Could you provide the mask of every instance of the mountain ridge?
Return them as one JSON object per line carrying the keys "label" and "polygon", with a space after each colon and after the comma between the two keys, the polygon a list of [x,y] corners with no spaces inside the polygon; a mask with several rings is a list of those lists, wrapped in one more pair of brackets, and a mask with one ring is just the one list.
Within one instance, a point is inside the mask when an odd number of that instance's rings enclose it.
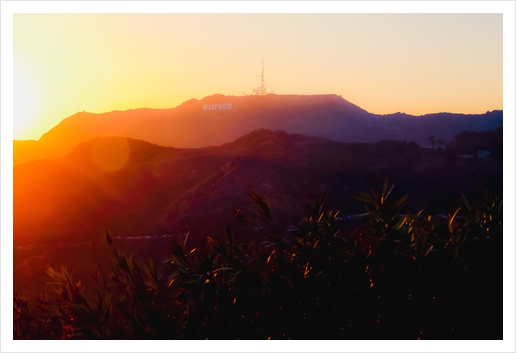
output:
{"label": "mountain ridge", "polygon": [[343,142],[377,142],[387,139],[414,141],[423,145],[430,134],[436,135],[446,140],[463,130],[483,131],[493,129],[503,124],[503,111],[494,111],[483,114],[470,114],[438,113],[415,116],[398,113],[387,115],[372,114],[335,94],[315,95],[227,96],[216,94],[199,99],[191,99],[173,108],[166,109],[141,108],[124,111],[114,111],[100,114],[80,112],[70,116],[41,136],[40,140],[22,141],[14,141],[14,165],[37,159],[53,159],[64,155],[80,142],[96,137],[119,136],[143,140],[163,146],[172,146],[180,148],[195,148],[220,145],[234,140],[256,129],[265,128],[310,136],[322,137]]}

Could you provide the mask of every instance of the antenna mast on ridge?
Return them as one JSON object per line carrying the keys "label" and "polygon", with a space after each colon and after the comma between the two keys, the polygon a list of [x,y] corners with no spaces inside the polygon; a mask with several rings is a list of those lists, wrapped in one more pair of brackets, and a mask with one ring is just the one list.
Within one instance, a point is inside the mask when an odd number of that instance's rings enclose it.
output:
{"label": "antenna mast on ridge", "polygon": [[264,62],[262,57],[262,69],[261,80],[261,84],[260,88],[261,90],[261,94],[266,94],[265,84],[264,83]]}
{"label": "antenna mast on ridge", "polygon": [[266,90],[264,82],[264,62],[262,58],[262,68],[261,81],[261,85],[257,88],[253,90],[253,94],[256,95],[266,95]]}

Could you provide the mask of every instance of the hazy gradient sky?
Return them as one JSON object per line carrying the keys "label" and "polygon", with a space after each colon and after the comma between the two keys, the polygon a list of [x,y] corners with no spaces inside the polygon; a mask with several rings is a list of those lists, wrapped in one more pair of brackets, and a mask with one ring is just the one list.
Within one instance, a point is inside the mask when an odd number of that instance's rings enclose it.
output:
{"label": "hazy gradient sky", "polygon": [[36,139],[66,117],[83,110],[97,113],[143,107],[156,108],[172,108],[191,98],[199,99],[217,93],[228,95],[250,94],[260,83],[262,57],[265,62],[265,82],[267,90],[279,94],[337,94],[372,113],[385,114],[400,111],[416,115],[435,112],[483,113],[488,110],[502,109],[502,14],[14,14],[14,139]]}

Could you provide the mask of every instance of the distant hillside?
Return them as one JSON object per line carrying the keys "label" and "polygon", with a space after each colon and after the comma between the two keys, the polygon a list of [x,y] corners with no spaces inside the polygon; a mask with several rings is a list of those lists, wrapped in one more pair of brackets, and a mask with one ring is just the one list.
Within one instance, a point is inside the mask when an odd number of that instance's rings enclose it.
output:
{"label": "distant hillside", "polygon": [[495,111],[477,115],[471,115],[444,113],[426,115],[417,117],[400,113],[382,116],[372,114],[336,95],[316,95],[308,96],[296,95],[236,96],[213,95],[200,100],[192,99],[173,109],[138,109],[97,114],[81,112],[67,118],[43,135],[39,141],[14,141],[14,164],[16,165],[39,159],[52,159],[60,157],[71,151],[79,143],[96,137],[117,136],[139,139],[164,146],[170,146],[178,148],[195,148],[219,145],[230,142],[256,129],[282,130],[287,132],[319,137],[344,142],[376,142],[389,139],[409,142],[413,141],[423,145],[427,144],[429,135],[435,135],[447,141],[462,130],[477,131],[491,130],[503,124],[503,111]]}
{"label": "distant hillside", "polygon": [[[203,237],[214,232],[224,231],[225,227],[238,227],[233,214],[233,207],[237,206],[249,211],[249,186],[264,194],[270,194],[271,207],[280,226],[288,227],[298,221],[299,211],[312,202],[316,192],[329,192],[329,206],[342,208],[344,213],[351,214],[364,211],[353,201],[352,196],[367,189],[367,176],[375,176],[380,182],[387,176],[396,186],[393,194],[409,193],[408,207],[416,211],[424,208],[429,212],[448,212],[443,205],[453,204],[462,191],[467,191],[482,185],[492,188],[501,188],[502,173],[502,160],[488,157],[477,161],[448,157],[444,151],[421,148],[414,143],[387,141],[374,144],[350,144],[276,131],[258,130],[227,144],[215,147],[195,149],[179,149],[161,146],[138,140],[114,137],[94,139],[80,144],[65,156],[57,159],[36,161],[14,167],[14,244],[23,244],[62,241],[81,241],[101,238],[104,231],[109,228],[115,236],[143,236],[181,233],[192,230],[192,238]],[[118,161],[121,147],[125,147],[122,168],[114,171],[106,167]]]}

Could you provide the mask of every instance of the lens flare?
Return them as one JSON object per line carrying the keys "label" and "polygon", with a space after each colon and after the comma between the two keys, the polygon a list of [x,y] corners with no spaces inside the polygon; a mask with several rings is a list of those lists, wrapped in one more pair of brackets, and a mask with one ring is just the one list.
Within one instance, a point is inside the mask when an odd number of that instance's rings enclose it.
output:
{"label": "lens flare", "polygon": [[125,138],[100,138],[93,141],[90,151],[90,157],[95,166],[105,172],[113,172],[122,169],[128,161],[130,156],[130,150],[128,142]]}

